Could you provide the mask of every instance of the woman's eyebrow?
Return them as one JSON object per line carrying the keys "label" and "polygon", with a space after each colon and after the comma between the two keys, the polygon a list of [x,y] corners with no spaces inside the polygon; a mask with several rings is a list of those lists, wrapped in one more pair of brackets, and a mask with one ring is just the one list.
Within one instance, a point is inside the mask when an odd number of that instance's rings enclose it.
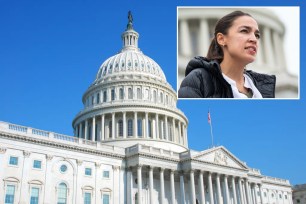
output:
{"label": "woman's eyebrow", "polygon": [[[244,25],[239,27],[241,30],[241,28],[245,28],[249,30],[252,30],[252,28],[253,27]],[[260,33],[259,29],[257,29],[256,28],[255,33]]]}

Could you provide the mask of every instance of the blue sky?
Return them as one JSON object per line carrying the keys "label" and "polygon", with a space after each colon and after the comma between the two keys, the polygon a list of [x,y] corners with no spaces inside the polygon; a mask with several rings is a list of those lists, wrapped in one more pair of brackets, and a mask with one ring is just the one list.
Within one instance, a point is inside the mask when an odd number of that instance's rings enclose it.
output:
{"label": "blue sky", "polygon": [[[122,48],[121,35],[126,26],[128,9],[133,12],[135,30],[140,34],[139,46],[144,53],[156,61],[163,69],[169,83],[176,89],[176,6],[180,5],[189,6],[208,6],[211,2],[196,0],[148,1],[113,1],[105,4],[101,1],[6,1],[0,0],[0,86],[1,90],[0,99],[0,120],[64,134],[72,135],[72,128],[71,124],[74,117],[82,108],[81,96],[93,81],[100,65],[109,57],[117,53]],[[306,183],[306,149],[306,133],[306,107],[304,95],[304,61],[301,61],[301,100],[268,100],[264,101],[212,100],[207,101],[199,100],[187,100],[178,102],[178,107],[185,113],[189,120],[188,134],[189,138],[189,145],[191,149],[202,150],[207,148],[211,145],[210,128],[207,122],[207,112],[210,107],[212,120],[215,145],[222,145],[251,167],[260,169],[264,175],[289,179],[292,184]],[[251,1],[253,6],[260,6],[264,5],[277,6],[295,5],[301,7],[301,25],[303,24],[305,5],[300,1],[263,1]],[[247,6],[244,1],[226,2],[219,1],[216,6]],[[301,60],[304,54],[304,41],[301,37]],[[301,26],[301,36],[303,36],[305,27]]]}

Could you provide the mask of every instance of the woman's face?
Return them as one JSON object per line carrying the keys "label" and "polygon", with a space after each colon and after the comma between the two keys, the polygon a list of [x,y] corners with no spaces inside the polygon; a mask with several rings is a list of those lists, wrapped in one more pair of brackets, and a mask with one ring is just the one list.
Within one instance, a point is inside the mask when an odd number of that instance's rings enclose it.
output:
{"label": "woman's face", "polygon": [[252,62],[255,60],[258,49],[260,35],[257,22],[251,17],[247,16],[242,16],[234,20],[232,25],[229,29],[227,34],[223,36],[223,41],[219,44],[224,45],[223,49],[224,53],[224,59],[228,60],[238,60],[243,63],[247,64]]}

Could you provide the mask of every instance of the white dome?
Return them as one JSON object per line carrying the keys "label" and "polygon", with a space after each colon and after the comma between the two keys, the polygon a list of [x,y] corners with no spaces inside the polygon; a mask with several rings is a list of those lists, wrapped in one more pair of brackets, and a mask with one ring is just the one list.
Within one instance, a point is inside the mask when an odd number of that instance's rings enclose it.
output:
{"label": "white dome", "polygon": [[141,52],[134,49],[123,49],[120,53],[113,56],[109,58],[103,63],[99,69],[95,82],[102,80],[109,76],[112,76],[118,74],[141,74],[145,75],[162,80],[162,81],[166,81],[165,76],[160,66],[152,59]]}

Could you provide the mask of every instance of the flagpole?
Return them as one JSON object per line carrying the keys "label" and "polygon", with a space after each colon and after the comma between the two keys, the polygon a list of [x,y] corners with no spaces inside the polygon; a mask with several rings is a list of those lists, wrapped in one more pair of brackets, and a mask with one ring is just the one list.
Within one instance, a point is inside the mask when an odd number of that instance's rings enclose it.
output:
{"label": "flagpole", "polygon": [[211,133],[212,147],[214,147],[213,135],[212,128],[212,123],[210,121],[210,127]]}
{"label": "flagpole", "polygon": [[208,122],[210,125],[210,130],[212,143],[212,147],[214,147],[213,134],[212,127],[212,123],[210,114],[210,110],[208,110]]}

